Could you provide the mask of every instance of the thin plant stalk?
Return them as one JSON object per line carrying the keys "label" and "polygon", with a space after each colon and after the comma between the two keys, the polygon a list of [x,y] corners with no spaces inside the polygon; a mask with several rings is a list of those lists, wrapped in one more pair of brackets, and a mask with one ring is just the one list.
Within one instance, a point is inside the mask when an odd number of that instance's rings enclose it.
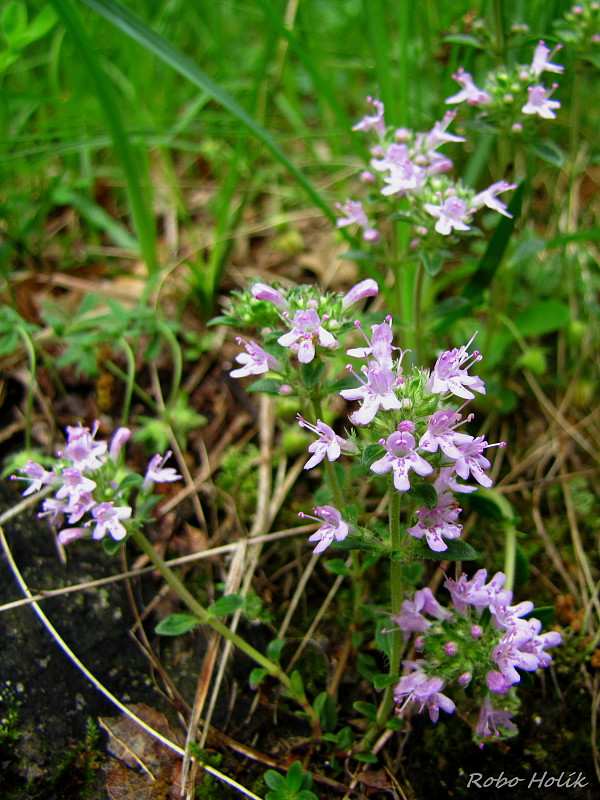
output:
{"label": "thin plant stalk", "polygon": [[196,599],[189,591],[175,573],[171,570],[146,537],[142,531],[134,530],[132,536],[136,543],[152,562],[169,586],[188,608],[200,623],[207,625],[237,647],[260,666],[279,681],[308,715],[314,728],[319,728],[319,723],[315,713],[305,696],[296,690],[291,679],[280,666],[257,650],[240,636],[231,631],[229,627],[210,614]]}

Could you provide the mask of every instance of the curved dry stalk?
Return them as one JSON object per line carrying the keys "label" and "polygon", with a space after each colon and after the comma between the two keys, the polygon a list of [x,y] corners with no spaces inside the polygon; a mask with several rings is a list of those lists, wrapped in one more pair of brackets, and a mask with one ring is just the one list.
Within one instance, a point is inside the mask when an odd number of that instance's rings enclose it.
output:
{"label": "curved dry stalk", "polygon": [[[157,571],[154,566],[148,566],[128,570],[118,574],[106,577],[72,585],[58,589],[41,592],[0,606],[0,612],[63,595],[88,589],[94,588],[150,573]],[[219,546],[208,550],[171,559],[165,562],[167,566],[172,567],[184,565],[189,563],[223,554],[234,552],[249,541],[245,539],[231,544]],[[307,533],[314,529],[314,525],[310,524],[275,532],[256,538],[253,544],[275,541]],[[4,514],[0,521],[0,523],[4,520]]]}
{"label": "curved dry stalk", "polygon": [[[100,693],[125,715],[154,738],[178,755],[183,756],[184,752],[181,747],[157,731],[135,714],[106,688],[85,666],[66,643],[47,616],[35,601],[31,600],[32,608],[45,628],[62,651],[73,664]],[[12,573],[23,594],[29,598],[33,597],[14,559],[3,530],[0,525],[0,543]],[[252,800],[262,800],[259,797],[227,776],[210,766],[202,764],[203,769],[216,778]]]}

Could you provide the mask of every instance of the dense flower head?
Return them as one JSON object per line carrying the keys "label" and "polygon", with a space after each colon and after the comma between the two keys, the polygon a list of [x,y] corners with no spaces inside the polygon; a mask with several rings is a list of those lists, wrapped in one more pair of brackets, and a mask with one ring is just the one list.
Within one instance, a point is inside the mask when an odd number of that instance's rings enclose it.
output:
{"label": "dense flower head", "polygon": [[[117,477],[124,478],[119,472],[122,448],[131,436],[131,431],[124,427],[117,429],[110,443],[94,440],[100,424],[96,422],[91,429],[81,425],[66,427],[67,439],[63,450],[58,451],[56,462],[51,472],[30,459],[19,471],[23,474],[14,478],[27,480],[31,483],[22,494],[28,495],[41,490],[46,485],[55,489],[53,497],[45,497],[39,517],[48,517],[54,527],[60,528],[66,519],[70,527],[64,528],[58,532],[58,540],[63,546],[84,536],[102,540],[106,535],[117,541],[125,539],[130,530],[124,522],[133,518],[133,509],[127,500],[133,484],[123,491]],[[156,455],[151,459],[140,487],[141,495],[148,496],[155,483],[175,481],[181,479],[174,469],[163,467],[170,453],[164,456]]]}
{"label": "dense flower head", "polygon": [[[555,110],[560,107],[560,102],[549,97],[557,87],[555,83],[549,90],[541,83],[544,72],[559,74],[563,73],[565,67],[551,61],[560,49],[560,45],[552,50],[542,40],[536,45],[530,65],[517,64],[510,69],[502,66],[488,74],[484,89],[480,89],[474,83],[469,73],[460,68],[454,77],[461,86],[461,91],[446,99],[446,103],[457,104],[465,102],[481,109],[481,114],[487,122],[495,125],[508,134],[524,135],[531,139],[536,135],[536,129],[532,122],[527,120],[535,116],[553,120],[556,116]],[[506,215],[505,207],[499,206],[489,206]]]}
{"label": "dense flower head", "polygon": [[[424,658],[408,664],[412,672],[400,679],[395,691],[399,714],[403,711],[409,698],[421,703],[421,710],[427,705],[426,697],[439,692],[442,686],[470,686],[472,697],[482,696],[482,703],[477,736],[498,735],[498,728],[506,728],[510,733],[516,730],[504,705],[513,687],[521,681],[520,670],[531,672],[550,666],[553,658],[547,649],[561,644],[561,635],[555,631],[541,633],[542,623],[534,618],[522,619],[533,612],[533,603],[527,600],[512,606],[512,592],[504,589],[505,575],[497,572],[488,582],[486,570],[479,570],[470,580],[463,574],[456,580],[446,579],[446,588],[450,591],[451,605],[447,609],[438,603],[429,590],[418,590],[412,599],[403,600],[401,613],[391,617],[406,638],[416,633],[415,646]],[[500,697],[498,710],[492,705],[490,693]]]}

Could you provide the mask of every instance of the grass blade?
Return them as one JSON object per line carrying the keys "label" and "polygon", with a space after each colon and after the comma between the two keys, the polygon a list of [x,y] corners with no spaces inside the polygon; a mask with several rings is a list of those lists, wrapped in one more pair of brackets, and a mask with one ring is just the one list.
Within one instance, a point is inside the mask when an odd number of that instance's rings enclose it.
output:
{"label": "grass blade", "polygon": [[[330,221],[335,222],[336,217],[309,180],[292,162],[264,128],[260,125],[226,92],[196,64],[148,26],[143,20],[115,0],[79,0],[99,14],[139,44],[211,97],[250,130],[267,148],[271,153],[288,171],[305,191],[315,206],[322,210]],[[54,0],[60,4],[66,0]]]}
{"label": "grass blade", "polygon": [[141,187],[150,183],[144,175],[128,136],[114,91],[96,54],[87,33],[71,0],[50,0],[53,6],[73,40],[83,63],[87,69],[94,87],[96,96],[104,114],[115,152],[120,162],[126,182],[131,212],[142,255],[150,275],[158,270],[155,227],[153,216],[149,210]]}

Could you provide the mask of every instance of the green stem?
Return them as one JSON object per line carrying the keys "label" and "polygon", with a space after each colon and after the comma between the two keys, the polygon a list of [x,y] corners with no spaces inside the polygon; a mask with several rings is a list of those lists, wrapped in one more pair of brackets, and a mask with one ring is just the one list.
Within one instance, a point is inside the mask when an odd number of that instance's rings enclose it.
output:
{"label": "green stem", "polygon": [[319,724],[315,713],[304,695],[297,692],[290,677],[286,674],[280,666],[257,650],[240,636],[208,612],[189,591],[178,577],[166,564],[143,533],[139,530],[134,529],[132,535],[138,546],[148,557],[161,574],[169,586],[201,623],[207,625],[237,647],[271,675],[278,679],[308,715],[314,728],[318,728]]}
{"label": "green stem", "polygon": [[[403,594],[403,585],[402,566],[400,556],[403,546],[403,535],[400,521],[401,501],[401,494],[393,487],[393,478],[390,478],[389,523],[391,545],[390,570],[391,616],[397,616],[401,610]],[[385,691],[377,712],[376,720],[370,727],[362,741],[361,750],[369,750],[375,738],[387,721],[394,702],[394,685],[390,684]],[[402,645],[402,632],[398,629],[390,632],[391,640],[389,674],[392,678],[399,676]]]}
{"label": "green stem", "polygon": [[132,349],[126,339],[121,338],[119,343],[125,354],[127,365],[127,371],[125,385],[125,394],[123,402],[123,408],[121,418],[121,425],[126,426],[128,422],[135,382],[135,357]]}
{"label": "green stem", "polygon": [[175,335],[166,323],[159,323],[160,331],[171,349],[173,362],[172,367],[173,372],[172,383],[167,404],[167,408],[172,408],[175,404],[179,393],[182,377],[182,355],[180,346]]}
{"label": "green stem", "polygon": [[504,571],[506,578],[503,589],[512,591],[514,586],[516,561],[516,547],[517,541],[515,525],[511,522],[507,522],[504,526],[505,540],[505,548]]}
{"label": "green stem", "polygon": [[35,349],[30,336],[26,329],[22,325],[17,325],[17,331],[23,342],[28,355],[31,378],[27,386],[25,404],[25,448],[28,453],[31,449],[31,425],[33,410],[33,404],[36,380],[36,373],[37,365]]}

